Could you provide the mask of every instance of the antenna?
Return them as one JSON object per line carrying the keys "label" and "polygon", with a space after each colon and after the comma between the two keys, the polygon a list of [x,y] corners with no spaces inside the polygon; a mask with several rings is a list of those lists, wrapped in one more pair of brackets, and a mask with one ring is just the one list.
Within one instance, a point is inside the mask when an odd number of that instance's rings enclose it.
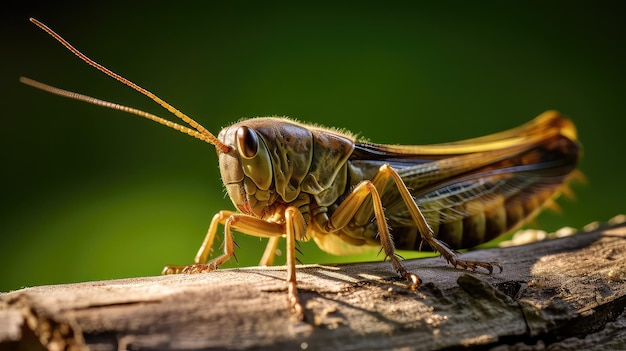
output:
{"label": "antenna", "polygon": [[46,32],[86,63],[146,96],[191,126],[193,129],[188,128],[144,111],[118,104],[98,99],[88,96],[54,87],[21,76],[19,80],[23,83],[48,92],[73,99],[134,114],[154,121],[187,134],[214,145],[218,150],[225,153],[229,151],[230,147],[224,144],[204,127],[154,94],[129,80],[117,74],[91,59],[74,47],[67,41],[44,24],[33,18],[29,20]]}
{"label": "antenna", "polygon": [[147,112],[137,109],[119,104],[99,99],[89,96],[51,86],[26,77],[20,77],[19,79],[22,83],[50,93],[75,100],[83,101],[92,104],[137,115],[151,120],[199,139],[212,144],[212,143],[206,135],[198,131],[181,125]]}

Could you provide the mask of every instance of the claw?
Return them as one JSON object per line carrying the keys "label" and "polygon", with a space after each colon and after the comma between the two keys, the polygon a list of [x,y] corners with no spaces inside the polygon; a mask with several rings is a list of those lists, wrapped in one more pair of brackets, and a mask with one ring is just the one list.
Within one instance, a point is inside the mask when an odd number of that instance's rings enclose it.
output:
{"label": "claw", "polygon": [[410,289],[412,290],[416,290],[422,282],[422,281],[416,274],[410,273],[406,273],[404,276],[405,280],[406,278],[407,280],[410,285]]}
{"label": "claw", "polygon": [[208,272],[218,269],[214,263],[210,263],[208,264],[195,264],[184,266],[167,265],[163,269],[161,273],[163,275],[176,274],[180,274],[182,273],[187,274],[191,274]]}
{"label": "claw", "polygon": [[300,321],[304,320],[303,308],[300,302],[295,282],[288,282],[288,299],[292,312],[296,319]]}
{"label": "claw", "polygon": [[463,269],[471,269],[474,273],[477,269],[482,268],[488,271],[488,274],[492,274],[495,267],[499,268],[500,274],[503,270],[503,269],[500,263],[496,262],[482,262],[478,261],[460,260],[456,260],[455,258],[452,258],[447,261],[455,267],[455,268],[459,267]]}
{"label": "claw", "polygon": [[209,272],[217,269],[217,265],[210,263],[206,264],[196,264],[185,266],[183,270],[182,269],[182,273],[187,274],[193,274]]}
{"label": "claw", "polygon": [[161,273],[163,275],[177,274],[181,273],[185,266],[166,265],[162,270]]}

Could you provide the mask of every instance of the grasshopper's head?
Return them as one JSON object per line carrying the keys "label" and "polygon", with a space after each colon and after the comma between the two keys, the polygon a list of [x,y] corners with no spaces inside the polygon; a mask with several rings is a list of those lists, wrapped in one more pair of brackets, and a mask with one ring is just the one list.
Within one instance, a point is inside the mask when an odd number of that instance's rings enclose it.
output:
{"label": "grasshopper's head", "polygon": [[265,143],[251,127],[238,124],[222,129],[217,138],[224,144],[229,146],[228,152],[217,151],[222,181],[232,202],[241,212],[259,217],[263,216],[268,205],[272,203],[276,197],[275,192],[269,190],[273,182],[272,163]]}
{"label": "grasshopper's head", "polygon": [[226,128],[216,137],[198,123],[152,93],[94,61],[75,48],[68,42],[42,23],[31,18],[31,21],[49,34],[82,60],[109,76],[147,96],[189,125],[189,128],[144,111],[54,87],[23,77],[19,79],[24,83],[54,94],[134,114],[154,121],[214,145],[217,151],[222,179],[232,202],[241,212],[262,218],[268,213],[268,209],[277,202],[293,204],[303,191],[314,196],[319,205],[326,206],[334,202],[346,186],[345,163],[354,146],[352,140],[335,132],[328,131],[280,118],[258,118],[242,121]]}
{"label": "grasshopper's head", "polygon": [[225,128],[219,133],[218,138],[221,143],[229,147],[227,152],[218,151],[219,164],[222,180],[233,203],[241,212],[262,218],[266,213],[268,208],[278,200],[285,203],[289,203],[296,199],[302,190],[301,185],[309,170],[313,153],[312,132],[298,124],[281,118],[256,118],[242,121]]}

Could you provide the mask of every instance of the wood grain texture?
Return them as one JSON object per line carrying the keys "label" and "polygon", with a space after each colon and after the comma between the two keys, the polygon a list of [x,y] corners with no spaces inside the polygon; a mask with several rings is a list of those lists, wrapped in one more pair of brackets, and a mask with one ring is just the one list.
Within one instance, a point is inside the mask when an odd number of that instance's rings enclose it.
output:
{"label": "wood grain texture", "polygon": [[513,247],[473,251],[461,256],[466,259],[498,261],[504,266],[504,272],[491,275],[454,269],[439,258],[405,261],[407,268],[421,277],[423,284],[415,291],[408,289],[407,284],[396,276],[388,261],[336,266],[307,265],[299,267],[297,272],[300,295],[305,311],[305,321],[297,322],[288,310],[284,267],[264,268],[257,267],[221,270],[205,274],[147,277],[28,288],[0,295],[0,350],[17,348],[58,350],[67,349],[119,350],[168,349],[269,349],[344,350],[405,348],[410,349],[439,350],[468,346],[476,348],[502,350],[508,349],[531,350],[552,347],[599,349],[626,349],[626,225],[616,224],[562,238]]}

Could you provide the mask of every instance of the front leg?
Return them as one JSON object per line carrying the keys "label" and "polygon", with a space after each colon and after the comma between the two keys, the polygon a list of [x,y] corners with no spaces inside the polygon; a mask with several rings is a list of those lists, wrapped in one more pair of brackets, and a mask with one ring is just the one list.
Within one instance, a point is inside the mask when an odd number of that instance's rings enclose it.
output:
{"label": "front leg", "polygon": [[300,303],[296,285],[297,281],[295,272],[296,268],[296,238],[301,238],[305,236],[306,230],[306,225],[303,217],[296,207],[290,206],[285,210],[286,230],[287,272],[288,298],[293,312],[299,320],[303,320],[303,309]]}
{"label": "front leg", "polygon": [[[296,239],[305,237],[306,231],[306,224],[302,215],[295,206],[286,207],[284,215],[285,223],[281,224],[270,222],[244,214],[222,211],[215,215],[209,227],[207,234],[195,259],[195,264],[180,266],[167,265],[163,270],[161,274],[192,273],[210,272],[234,255],[234,243],[232,233],[233,229],[244,234],[270,239],[269,247],[277,243],[278,238],[286,235],[287,241],[287,270],[288,300],[296,318],[302,321],[303,317],[303,309],[300,303],[296,286],[297,282],[295,273],[296,265],[296,254],[295,243]],[[219,223],[224,225],[224,253],[220,256],[207,263],[208,254],[213,243]]]}
{"label": "front leg", "polygon": [[[243,214],[237,213],[230,211],[224,210],[217,213],[212,220],[206,235],[199,250],[194,259],[194,264],[190,265],[168,265],[164,267],[161,274],[168,274],[189,273],[215,270],[221,264],[228,260],[234,253],[234,243],[231,231],[232,228],[239,232],[253,236],[268,238],[281,237],[284,233],[284,227],[276,223],[269,222]],[[209,254],[211,251],[219,224],[224,225],[224,254],[207,263]]]}

